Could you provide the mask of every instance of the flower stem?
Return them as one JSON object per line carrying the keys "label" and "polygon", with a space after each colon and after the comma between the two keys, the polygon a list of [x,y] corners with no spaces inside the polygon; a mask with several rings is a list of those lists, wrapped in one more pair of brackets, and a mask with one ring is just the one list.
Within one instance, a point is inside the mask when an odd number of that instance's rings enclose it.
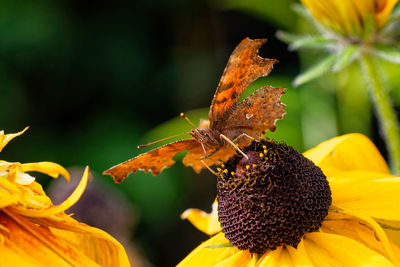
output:
{"label": "flower stem", "polygon": [[383,135],[386,141],[386,144],[389,155],[391,170],[394,174],[400,175],[400,142],[399,127],[394,108],[393,108],[387,89],[384,84],[376,63],[371,55],[365,53],[361,55],[360,60],[361,69],[370,91],[371,96],[375,106],[378,118]]}

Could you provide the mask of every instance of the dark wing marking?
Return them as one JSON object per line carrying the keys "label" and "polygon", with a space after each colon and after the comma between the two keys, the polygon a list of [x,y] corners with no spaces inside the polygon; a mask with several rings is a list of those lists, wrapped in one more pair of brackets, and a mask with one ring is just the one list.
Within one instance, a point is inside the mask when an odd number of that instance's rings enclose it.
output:
{"label": "dark wing marking", "polygon": [[224,113],[234,105],[236,104],[241,94],[252,82],[261,77],[266,76],[272,71],[274,62],[275,64],[279,60],[261,58],[258,54],[258,50],[262,44],[266,42],[266,39],[257,39],[253,40],[246,38],[238,45],[230,57],[219,83],[211,105],[209,114],[210,128],[213,129],[215,122],[221,119]]}
{"label": "dark wing marking", "polygon": [[275,122],[283,117],[286,112],[284,111],[285,105],[280,100],[281,96],[286,88],[282,87],[277,87],[266,86],[259,89],[243,101],[238,104],[227,111],[220,121],[215,122],[215,129],[219,131],[232,140],[236,137],[243,133],[245,133],[257,139],[267,130],[274,131],[276,128]]}
{"label": "dark wing marking", "polygon": [[103,172],[103,174],[111,175],[116,183],[122,182],[130,173],[142,170],[146,172],[150,172],[154,175],[158,175],[165,168],[172,166],[175,162],[172,158],[179,152],[185,150],[192,150],[200,145],[197,140],[191,139],[183,140],[171,143],[142,154],[139,155],[131,159],[117,165]]}

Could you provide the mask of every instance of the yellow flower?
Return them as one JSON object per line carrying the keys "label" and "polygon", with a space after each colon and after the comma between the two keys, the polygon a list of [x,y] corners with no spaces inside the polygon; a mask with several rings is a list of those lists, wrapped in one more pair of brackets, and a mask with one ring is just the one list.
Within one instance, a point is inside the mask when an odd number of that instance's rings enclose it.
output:
{"label": "yellow flower", "polygon": [[340,1],[334,0],[301,0],[304,5],[310,10],[315,19],[327,27],[344,35],[361,35],[364,30],[365,23],[368,16],[371,16],[377,28],[380,29],[386,24],[392,11],[398,0],[344,0]]}
{"label": "yellow flower", "polygon": [[320,228],[316,231],[305,234],[297,246],[279,246],[275,249],[267,251],[261,255],[251,253],[247,250],[240,250],[230,244],[221,231],[215,204],[210,215],[199,210],[191,209],[183,213],[182,217],[188,219],[201,231],[214,236],[191,252],[178,266],[368,266],[400,266],[400,250],[396,243],[400,245],[400,196],[400,178],[390,174],[386,163],[373,143],[366,137],[360,134],[349,134],[331,139],[304,153],[304,156],[311,160],[320,167],[328,179],[332,194],[332,204],[329,209],[328,214],[323,220]]}
{"label": "yellow flower", "polygon": [[[61,166],[51,162],[25,163],[25,164],[0,161],[0,257],[2,266],[130,266],[124,249],[120,243],[108,234],[103,231],[79,222],[63,212],[77,202],[85,189],[90,171],[87,166],[79,184],[73,193],[60,205],[54,206],[43,190],[40,184],[36,182],[34,177],[26,173],[32,171],[44,173],[56,179],[61,174],[68,182],[70,178],[68,171]],[[11,139],[27,131],[27,128],[17,134],[5,134],[0,130],[0,152]]]}

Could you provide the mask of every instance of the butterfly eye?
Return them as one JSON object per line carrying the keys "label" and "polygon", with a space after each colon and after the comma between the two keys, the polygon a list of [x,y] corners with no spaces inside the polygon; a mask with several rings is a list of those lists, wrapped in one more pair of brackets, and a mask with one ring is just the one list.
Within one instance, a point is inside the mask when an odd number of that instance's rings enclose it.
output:
{"label": "butterfly eye", "polygon": [[250,114],[246,113],[245,115],[246,119],[251,119],[254,115],[255,114]]}

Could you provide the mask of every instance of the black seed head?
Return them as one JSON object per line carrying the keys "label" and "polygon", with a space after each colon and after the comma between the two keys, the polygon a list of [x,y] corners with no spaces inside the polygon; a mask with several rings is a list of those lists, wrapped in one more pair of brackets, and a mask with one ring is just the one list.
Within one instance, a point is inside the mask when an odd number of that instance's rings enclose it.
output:
{"label": "black seed head", "polygon": [[218,178],[218,208],[219,220],[226,238],[234,245],[240,249],[260,254],[269,249],[273,250],[282,245],[288,245],[296,247],[305,233],[316,231],[321,225],[322,221],[327,214],[332,201],[330,188],[327,180],[321,169],[293,148],[285,144],[266,139],[255,141],[244,149],[248,159],[240,155],[235,155],[223,165]]}

